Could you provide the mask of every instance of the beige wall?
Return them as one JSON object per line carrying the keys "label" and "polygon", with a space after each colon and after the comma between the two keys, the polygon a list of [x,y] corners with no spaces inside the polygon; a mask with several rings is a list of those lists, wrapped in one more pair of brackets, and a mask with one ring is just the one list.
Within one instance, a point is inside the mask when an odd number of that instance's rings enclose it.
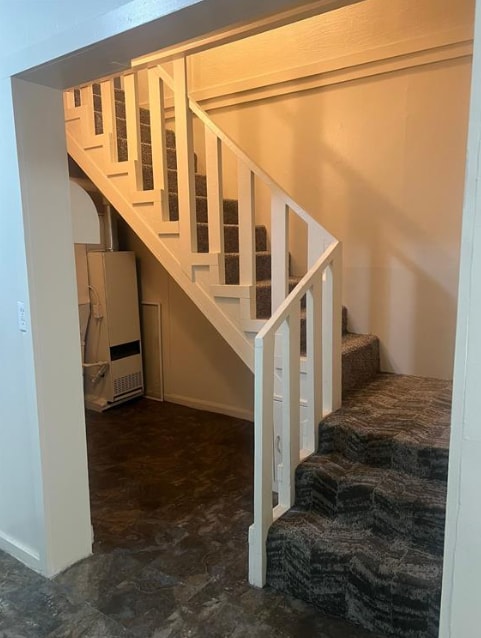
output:
{"label": "beige wall", "polygon": [[[231,91],[270,86],[276,81],[311,76],[320,70],[324,73],[347,68],[369,61],[374,62],[385,57],[403,55],[410,56],[415,51],[427,50],[435,46],[450,46],[473,38],[474,0],[389,0],[366,0],[349,6],[238,42],[192,56],[190,70],[191,86],[197,99],[218,98],[220,94],[225,94],[227,85]],[[236,95],[237,102],[243,100],[246,96]]]}
{"label": "beige wall", "polygon": [[[161,304],[164,399],[198,408],[250,419],[253,413],[253,375],[187,296],[150,253],[131,230],[122,223],[120,232],[122,249],[135,250],[140,279],[141,301]],[[149,358],[149,353],[144,351],[144,356]]]}
{"label": "beige wall", "polygon": [[[471,65],[472,2],[396,1],[387,4],[376,0],[367,1],[290,27],[293,37],[287,37],[287,28],[198,55],[190,61],[194,91],[217,123],[309,212],[344,243],[344,303],[348,306],[351,330],[377,333],[382,343],[382,369],[401,373],[450,378],[452,373],[466,137]],[[300,79],[295,82],[281,82],[283,70],[289,65],[296,68]],[[294,266],[301,268],[303,245],[301,238],[293,243]],[[351,66],[330,75],[316,73],[326,63],[332,69],[340,69],[347,59]],[[259,220],[268,222],[267,205],[259,209]],[[232,192],[235,183],[227,178],[227,189]],[[259,82],[269,80],[269,86],[262,88]],[[241,82],[245,93],[235,92]]]}

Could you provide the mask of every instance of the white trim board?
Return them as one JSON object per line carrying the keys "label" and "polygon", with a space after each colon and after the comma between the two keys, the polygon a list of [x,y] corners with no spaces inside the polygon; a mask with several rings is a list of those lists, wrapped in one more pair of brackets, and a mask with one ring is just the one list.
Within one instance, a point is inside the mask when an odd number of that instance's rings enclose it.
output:
{"label": "white trim board", "polygon": [[[337,85],[351,81],[365,79],[385,74],[438,63],[473,57],[473,40],[458,30],[433,37],[415,39],[354,54],[281,70],[197,89],[191,90],[191,97],[207,111],[220,109],[314,89]],[[171,121],[174,117],[173,100],[170,96],[165,99],[166,118]],[[195,55],[189,63],[195,66]],[[142,103],[143,107],[148,107],[148,103]]]}
{"label": "white trim board", "polygon": [[[161,402],[164,400],[164,375],[163,352],[163,342],[162,331],[163,327],[162,323],[162,306],[159,302],[142,300],[140,301],[141,315],[141,326],[143,327],[143,314],[142,306],[155,307],[157,311],[157,323],[159,339],[158,348],[159,346],[159,368],[160,390],[159,392],[160,396],[151,396],[145,390],[144,397]],[[144,372],[144,391],[146,388],[145,361],[145,350],[142,343],[142,356]],[[144,337],[142,333],[142,342],[143,342]]]}
{"label": "white trim board", "polygon": [[253,421],[254,415],[252,411],[234,407],[224,404],[184,396],[176,394],[164,393],[164,400],[168,402],[174,403],[195,409],[217,413],[232,417],[250,421]]}
{"label": "white trim board", "polygon": [[[203,106],[207,110],[222,108],[244,103],[273,98],[279,96],[343,83],[393,72],[472,56],[473,41],[457,31],[435,38],[424,38],[399,43],[329,60],[318,61],[261,75],[249,77],[192,91],[192,98]],[[190,63],[195,66],[195,57]]]}
{"label": "white trim board", "polygon": [[12,556],[30,568],[39,573],[42,573],[43,567],[39,553],[29,547],[18,542],[7,534],[0,532],[0,550],[1,550]]}

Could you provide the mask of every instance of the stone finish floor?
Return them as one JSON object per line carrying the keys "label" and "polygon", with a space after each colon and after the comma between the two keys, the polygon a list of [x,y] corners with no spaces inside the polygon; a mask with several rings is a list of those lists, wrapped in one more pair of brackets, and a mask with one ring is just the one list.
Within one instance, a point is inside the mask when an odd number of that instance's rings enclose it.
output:
{"label": "stone finish floor", "polygon": [[373,634],[337,619],[326,617],[304,603],[269,589],[257,590],[247,584],[247,533],[252,517],[253,426],[249,422],[170,404],[141,399],[103,414],[88,413],[87,419],[92,515],[95,534],[94,554],[50,581],[34,573],[7,555],[0,553],[0,638],[217,638],[226,637],[373,638]]}

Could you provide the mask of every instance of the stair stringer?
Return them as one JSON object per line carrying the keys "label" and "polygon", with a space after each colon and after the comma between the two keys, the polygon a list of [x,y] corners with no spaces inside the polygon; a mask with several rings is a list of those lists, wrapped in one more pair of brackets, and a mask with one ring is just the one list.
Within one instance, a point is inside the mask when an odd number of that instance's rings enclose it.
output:
{"label": "stair stringer", "polygon": [[[254,371],[254,352],[252,342],[235,322],[235,315],[240,316],[241,299],[230,294],[228,304],[221,295],[214,296],[209,292],[210,282],[209,265],[215,265],[215,255],[198,255],[201,265],[195,264],[196,255],[191,258],[189,264],[177,257],[182,253],[176,226],[177,222],[163,222],[160,209],[161,195],[150,192],[150,198],[146,198],[144,193],[137,194],[132,187],[132,177],[128,166],[129,162],[113,163],[103,135],[96,135],[87,149],[77,139],[76,128],[83,125],[79,119],[67,119],[66,126],[67,151],[90,179],[108,200],[146,246],[248,367]],[[135,201],[143,202],[136,206]]]}

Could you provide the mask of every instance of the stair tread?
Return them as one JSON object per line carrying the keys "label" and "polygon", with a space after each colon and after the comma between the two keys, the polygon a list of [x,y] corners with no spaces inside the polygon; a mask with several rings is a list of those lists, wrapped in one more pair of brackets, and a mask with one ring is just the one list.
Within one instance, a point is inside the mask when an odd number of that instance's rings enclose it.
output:
{"label": "stair tread", "polygon": [[309,511],[347,522],[363,522],[383,537],[409,539],[413,545],[438,555],[442,554],[444,546],[444,537],[446,494],[446,484],[440,481],[423,479],[394,469],[373,467],[356,461],[351,461],[339,453],[313,454],[296,469],[296,509]]}
{"label": "stair tread", "polygon": [[378,341],[378,336],[371,334],[365,334],[345,332],[342,337],[342,348],[343,354],[348,354],[357,350],[361,347],[363,347],[375,341]]}
{"label": "stair tread", "polygon": [[[265,280],[260,280],[256,282],[256,286],[260,288],[266,288],[270,287],[272,283],[272,279],[267,279]],[[290,278],[289,276],[289,285],[291,286],[295,286],[300,280],[300,278],[291,276]]]}
{"label": "stair tread", "polygon": [[[322,556],[327,554],[332,562],[342,557],[341,563],[347,576],[352,575],[353,562],[364,563],[375,571],[392,584],[402,581],[422,581],[427,590],[431,587],[440,588],[443,562],[443,557],[412,545],[411,541],[401,538],[387,539],[365,525],[349,523],[327,517],[312,511],[305,511],[294,507],[273,523],[269,531],[268,545],[271,551],[275,551],[272,546],[276,540],[280,540],[284,546],[289,543],[295,543],[305,555],[310,556],[314,553]],[[316,569],[318,577],[323,575],[322,565],[315,565],[316,561],[311,558],[310,567]],[[329,576],[329,568],[325,566],[325,576]],[[268,582],[272,577],[272,573],[268,578]]]}
{"label": "stair tread", "polygon": [[327,417],[321,423],[321,427],[348,427],[356,430],[361,434],[370,434],[395,438],[401,437],[415,445],[429,443],[431,447],[449,449],[450,406],[452,387],[451,381],[386,373],[380,373],[370,382],[347,398],[340,409]]}
{"label": "stair tread", "polygon": [[350,460],[340,453],[315,453],[309,457],[296,469],[299,476],[304,473],[320,473],[327,474],[343,483],[356,484],[362,484],[392,495],[401,500],[422,503],[430,506],[444,509],[447,491],[446,484],[437,480],[431,480],[410,475],[398,470],[387,468],[374,467],[355,461]]}
{"label": "stair tread", "polygon": [[[266,257],[271,255],[271,252],[267,250],[258,250],[254,253],[258,256],[264,256]],[[240,253],[238,252],[225,252],[224,254],[226,258],[232,258],[234,257],[239,258]]]}
{"label": "stair tread", "polygon": [[434,379],[379,373],[373,379],[346,397],[341,408],[320,422],[318,453],[340,452],[349,459],[369,465],[397,470],[423,478],[447,481],[450,425],[451,382]]}
{"label": "stair tread", "polygon": [[[228,223],[223,223],[223,228],[228,230],[231,229],[238,229],[239,225],[238,224]],[[197,226],[207,227],[209,226],[208,222],[197,222]],[[267,227],[263,224],[256,224],[255,227],[264,229]]]}
{"label": "stair tread", "polygon": [[[271,527],[272,532],[282,529],[290,535],[299,533],[310,549],[316,544],[334,548],[338,545],[342,546],[343,550],[351,552],[354,556],[364,552],[376,555],[384,561],[394,558],[402,563],[398,567],[403,568],[402,562],[407,553],[414,552],[442,568],[443,558],[428,551],[419,549],[403,538],[393,540],[384,538],[366,525],[361,522],[357,524],[347,523],[337,519],[330,518],[316,512],[303,510],[294,506],[273,523]],[[409,572],[409,565],[405,563],[404,568]]]}

